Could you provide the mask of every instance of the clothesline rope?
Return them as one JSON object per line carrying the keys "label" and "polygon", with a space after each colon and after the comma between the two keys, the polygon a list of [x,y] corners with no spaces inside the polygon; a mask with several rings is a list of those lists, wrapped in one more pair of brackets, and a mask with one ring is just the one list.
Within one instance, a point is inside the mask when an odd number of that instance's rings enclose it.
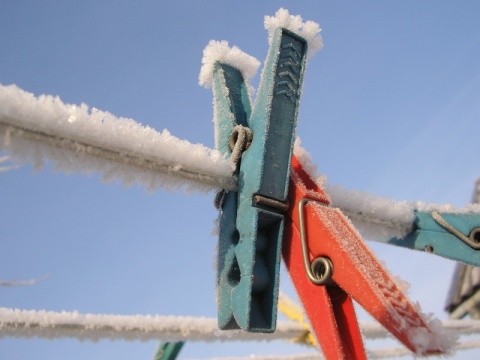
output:
{"label": "clothesline rope", "polygon": [[[218,357],[207,359],[210,360],[323,360],[324,358],[322,355],[317,353],[318,354],[298,354],[281,356],[283,355],[251,355],[247,357]],[[367,350],[368,358],[372,360],[386,359],[396,357],[413,356],[412,352],[403,347]],[[460,342],[454,349],[455,351],[474,349],[480,347],[480,338],[475,340],[468,340]],[[189,360],[205,360],[203,359],[186,359]]]}
{"label": "clothesline rope", "polygon": [[[76,312],[59,312],[40,310],[23,310],[7,308],[0,308],[0,338],[40,338],[44,339],[73,338],[80,340],[97,341],[101,340],[144,341],[152,340],[201,342],[258,341],[291,340],[305,334],[305,328],[296,322],[279,322],[275,333],[269,334],[248,333],[240,331],[219,331],[216,323],[216,319],[210,318],[179,316],[83,314]],[[480,334],[480,320],[445,320],[442,325],[448,330],[460,335],[469,335]],[[323,358],[317,354],[304,354],[291,356],[251,356],[247,358],[216,358],[211,360],[288,360],[294,359],[303,360],[318,360]],[[368,350],[369,358],[378,359],[412,355],[408,349],[401,347],[384,349]],[[378,339],[388,337],[388,333],[377,323],[369,322],[360,322],[363,335],[368,339]],[[461,341],[454,349],[455,351],[471,349],[480,347],[480,339]]]}
{"label": "clothesline rope", "polygon": [[[24,310],[8,308],[0,308],[0,337],[38,337],[47,338],[68,337],[86,340],[112,339],[141,340],[141,341],[159,339],[171,341],[236,341],[292,339],[301,336],[306,332],[303,326],[295,322],[279,322],[275,333],[269,334],[246,333],[241,331],[219,331],[214,318],[180,316],[138,315],[83,314],[76,312],[60,312],[40,310]],[[480,334],[480,320],[443,320],[443,325],[446,329],[460,335],[469,335]],[[379,339],[388,337],[388,333],[379,323],[361,321],[360,325],[363,335],[369,339]]]}
{"label": "clothesline rope", "polygon": [[[176,138],[166,130],[160,132],[150,127],[142,125],[131,119],[116,117],[107,112],[96,109],[89,109],[86,104],[77,105],[65,104],[57,97],[46,95],[36,96],[13,85],[6,86],[0,85],[0,151],[6,151],[12,164],[32,163],[37,170],[47,162],[54,164],[55,170],[67,173],[77,172],[89,174],[100,173],[106,182],[119,181],[127,185],[138,184],[150,190],[162,189],[206,192],[219,189],[236,190],[238,180],[232,175],[231,164],[216,150]],[[456,210],[450,206],[423,204],[419,202],[413,203],[374,196],[364,192],[344,189],[340,186],[325,185],[333,206],[337,207],[349,217],[365,239],[378,240],[395,237],[400,239],[412,230],[415,209],[434,209],[442,211],[480,211],[480,206]],[[317,173],[309,155],[296,141],[295,153],[305,169],[312,169],[311,178],[323,179]]]}
{"label": "clothesline rope", "polygon": [[159,132],[150,127],[142,125],[131,119],[116,117],[107,112],[96,109],[89,109],[86,104],[78,105],[65,104],[57,97],[42,95],[38,97],[15,86],[0,85],[0,149],[9,153],[12,161],[19,163],[31,162],[36,168],[41,168],[45,162],[52,162],[56,169],[67,173],[76,172],[100,172],[104,177],[122,181],[127,184],[136,183],[152,189],[162,188],[189,187],[202,191],[222,188],[234,190],[237,182],[231,175],[230,163],[218,151],[174,137],[166,130]]}

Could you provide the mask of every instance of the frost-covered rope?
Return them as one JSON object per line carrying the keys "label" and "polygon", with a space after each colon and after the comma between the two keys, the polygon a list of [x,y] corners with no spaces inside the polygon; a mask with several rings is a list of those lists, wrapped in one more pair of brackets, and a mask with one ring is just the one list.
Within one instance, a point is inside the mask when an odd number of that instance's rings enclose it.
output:
{"label": "frost-covered rope", "polygon": [[[280,355],[250,355],[246,357],[218,357],[207,359],[210,360],[321,360],[326,358],[321,354],[317,354],[310,353],[308,354]],[[384,359],[408,356],[414,356],[411,351],[404,347],[398,347],[396,348],[390,348],[370,350],[367,349],[368,359]],[[466,340],[457,344],[453,351],[459,351],[480,348],[480,340]]]}
{"label": "frost-covered rope", "polygon": [[[0,149],[9,153],[9,157],[1,156],[1,162],[9,161],[15,163],[31,162],[37,168],[41,168],[46,161],[53,161],[56,170],[67,172],[101,173],[106,181],[122,180],[128,186],[137,183],[151,190],[159,188],[174,190],[185,187],[189,190],[208,191],[214,188],[232,190],[236,189],[236,180],[231,174],[231,164],[217,151],[176,138],[165,130],[161,133],[151,128],[143,126],[130,119],[117,118],[107,112],[94,109],[90,110],[86,105],[75,106],[62,103],[59,98],[45,95],[37,97],[14,86],[0,86]],[[345,189],[339,186],[326,186],[315,173],[315,168],[308,154],[297,143],[295,153],[305,169],[310,170],[313,178],[318,179],[331,198],[333,206],[340,208],[351,220],[366,239],[374,240],[379,238],[402,237],[412,229],[414,209],[427,210],[432,209],[449,212],[460,211],[448,206],[432,206],[420,203],[404,202],[373,196],[369,193]],[[480,205],[471,205],[463,211],[479,211]],[[3,172],[12,168],[0,167]]]}
{"label": "frost-covered rope", "polygon": [[207,191],[212,189],[223,188],[232,190],[236,188],[235,180],[231,175],[230,164],[218,151],[174,137],[167,131],[159,132],[127,118],[118,118],[107,112],[89,108],[84,103],[80,106],[65,104],[57,97],[42,95],[37,97],[14,86],[0,86],[0,150],[6,151],[10,156],[12,161],[19,163],[30,162],[37,168],[41,168],[46,161],[52,161],[56,169],[67,173],[76,172],[88,173],[100,172],[106,181],[121,180],[127,185],[137,183],[151,190],[158,188],[177,189],[182,187],[191,190]]}
{"label": "frost-covered rope", "polygon": [[[406,356],[412,356],[412,352],[405,348],[397,347],[399,348],[392,348],[380,349],[372,350],[368,351],[369,359],[381,359],[394,358]],[[472,349],[480,348],[480,339],[476,339],[474,340],[467,340],[461,341],[453,348],[450,350],[453,352]]]}
{"label": "frost-covered rope", "polygon": [[[218,357],[207,359],[210,360],[321,360],[325,358],[322,355],[317,353],[312,354],[305,354],[283,355],[250,355],[246,357]],[[193,358],[189,360],[194,360]],[[195,359],[198,360],[200,359]]]}
{"label": "frost-covered rope", "polygon": [[[189,317],[185,316],[131,315],[81,314],[77,312],[59,312],[40,310],[23,310],[7,308],[0,308],[0,337],[24,337],[28,338],[37,337],[50,339],[57,338],[75,338],[96,341],[100,339],[143,341],[157,339],[173,341],[185,340],[192,341],[241,341],[291,339],[296,338],[304,334],[305,330],[303,326],[295,322],[279,322],[275,334],[255,334],[238,331],[219,331],[214,318]],[[442,324],[446,330],[459,335],[467,335],[480,334],[480,320],[445,320]],[[372,339],[384,338],[389,336],[388,332],[378,323],[366,322],[360,322],[360,327],[365,338]]]}
{"label": "frost-covered rope", "polygon": [[0,308],[0,338],[10,337],[21,338],[41,338],[45,339],[66,338],[75,338],[81,340],[97,341],[102,339],[132,341],[144,341],[161,339],[165,341],[179,341],[183,340],[208,342],[219,341],[251,341],[289,339],[300,336],[306,330],[298,324],[289,322],[279,322],[275,334],[260,334],[237,331],[222,331],[218,330],[216,319],[183,316],[119,315],[89,314],[81,314],[77,312],[62,312],[26,310]]}
{"label": "frost-covered rope", "polygon": [[[323,355],[310,353],[308,354],[280,355],[250,355],[246,357],[218,357],[207,359],[210,360],[320,360],[325,359]],[[368,358],[371,359],[384,359],[396,357],[410,356],[414,356],[411,351],[404,347],[400,347],[396,348],[387,348],[383,349],[367,350]],[[459,343],[453,350],[457,351],[473,349],[480,347],[480,340],[467,340]]]}
{"label": "frost-covered rope", "polygon": [[326,177],[317,173],[317,167],[313,162],[309,153],[302,147],[299,138],[295,144],[294,153],[310,176],[328,195],[331,201],[331,206],[339,208],[352,222],[357,229],[365,239],[382,241],[393,238],[402,238],[412,231],[414,225],[415,215],[415,211],[438,211],[442,213],[455,213],[480,212],[480,205],[476,204],[466,206],[460,209],[448,204],[428,204],[418,201],[414,202],[410,201],[398,201],[387,197],[377,196],[365,191],[347,189],[340,185],[331,185],[327,183]]}

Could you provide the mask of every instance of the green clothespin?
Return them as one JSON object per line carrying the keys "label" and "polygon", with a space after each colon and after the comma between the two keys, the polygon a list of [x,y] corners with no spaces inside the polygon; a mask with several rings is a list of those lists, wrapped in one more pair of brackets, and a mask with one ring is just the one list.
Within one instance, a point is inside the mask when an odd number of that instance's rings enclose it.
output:
{"label": "green clothespin", "polygon": [[420,211],[415,211],[414,230],[402,239],[395,238],[384,241],[389,244],[421,251],[438,255],[447,258],[476,266],[480,266],[480,213],[476,212],[460,212]]}
{"label": "green clothespin", "polygon": [[290,15],[286,9],[279,9],[274,17],[265,16],[265,26],[269,33],[270,48],[267,56],[255,102],[252,108],[246,80],[253,75],[252,70],[259,61],[235,48],[229,48],[226,42],[211,42],[205,49],[199,85],[213,86],[216,148],[232,161],[232,173],[238,178],[238,190],[220,192],[215,201],[216,206],[220,209],[217,284],[218,324],[221,330],[240,329],[251,332],[274,332],[276,324],[281,246],[285,218],[284,213],[289,207],[287,200],[291,163],[299,105],[308,49],[310,55],[322,47],[319,25],[311,21],[304,22],[300,16]]}
{"label": "green clothespin", "polygon": [[224,329],[241,329],[252,332],[274,332],[276,321],[281,246],[284,223],[284,211],[288,208],[287,199],[290,170],[299,101],[306,60],[307,44],[305,39],[283,28],[277,28],[273,37],[258,94],[252,112],[245,91],[244,79],[238,70],[227,64],[217,63],[214,70],[214,89],[216,113],[220,115],[216,125],[217,148],[230,156],[228,144],[235,126],[241,125],[253,135],[247,140],[249,147],[245,148],[238,168],[238,192],[228,192],[224,197],[220,226],[217,288],[219,313],[219,328]]}
{"label": "green clothespin", "polygon": [[176,359],[184,344],[183,340],[178,342],[161,342],[158,347],[154,357],[153,360],[174,360]]}

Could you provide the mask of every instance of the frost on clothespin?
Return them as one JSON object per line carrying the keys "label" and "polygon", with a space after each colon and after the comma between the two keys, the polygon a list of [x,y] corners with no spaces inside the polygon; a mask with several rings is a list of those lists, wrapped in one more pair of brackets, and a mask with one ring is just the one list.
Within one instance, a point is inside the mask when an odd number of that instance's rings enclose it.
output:
{"label": "frost on clothespin", "polygon": [[269,33],[269,44],[272,41],[275,30],[280,27],[284,28],[297,34],[306,40],[308,45],[307,57],[310,58],[316,52],[323,47],[323,41],[320,34],[321,30],[320,26],[316,22],[310,21],[303,22],[302,16],[296,15],[290,15],[288,10],[281,8],[276,12],[275,16],[265,16],[264,23],[265,29],[267,29]]}
{"label": "frost on clothespin", "polygon": [[241,328],[251,332],[271,332],[275,331],[280,255],[280,244],[283,232],[284,212],[288,206],[286,202],[298,109],[306,62],[307,40],[297,33],[303,31],[303,26],[297,22],[290,26],[284,21],[279,21],[273,32],[258,91],[253,108],[247,90],[246,79],[250,78],[257,67],[258,63],[235,48],[229,49],[226,42],[211,42],[205,50],[200,80],[201,85],[212,86],[214,95],[215,143],[217,149],[233,160],[232,144],[240,143],[241,136],[233,129],[246,128],[251,132],[251,141],[243,147],[239,168],[234,166],[238,175],[238,191],[228,193],[223,203],[220,224],[217,290],[218,290],[219,327],[224,330]]}
{"label": "frost on clothespin", "polygon": [[[292,160],[292,182],[290,186],[289,203],[294,205],[288,210],[291,222],[287,222],[286,233],[282,249],[285,262],[313,329],[327,359],[363,359],[363,345],[351,299],[353,299],[409,349],[417,355],[443,354],[448,352],[455,343],[455,338],[443,331],[438,321],[423,314],[401,291],[405,286],[392,277],[363,241],[356,229],[340,210],[325,203],[321,189],[305,189],[305,184],[314,184],[303,169],[295,156]],[[313,276],[312,267],[316,263],[330,264],[330,274],[327,265],[323,265],[324,273],[320,278]],[[316,286],[322,281],[330,276],[331,283],[326,286]],[[320,237],[322,241],[308,240]],[[309,206],[304,206],[306,202],[310,202]]]}
{"label": "frost on clothespin", "polygon": [[294,154],[298,160],[301,164],[304,171],[306,172],[319,188],[324,189],[327,184],[327,175],[318,175],[317,165],[313,161],[310,154],[306,149],[301,146],[301,141],[299,137],[297,137],[294,144]]}
{"label": "frost on clothespin", "polygon": [[[213,102],[214,108],[213,113],[215,148],[225,154],[230,154],[229,137],[235,124],[246,126],[247,119],[250,115],[252,97],[255,91],[249,82],[255,75],[260,65],[258,60],[242,51],[236,46],[230,47],[227,41],[220,41],[210,40],[203,52],[202,64],[199,76],[199,85],[208,89],[213,87]],[[232,165],[234,172],[236,169],[236,164]],[[232,101],[237,105],[232,105]]]}
{"label": "frost on clothespin", "polygon": [[415,354],[421,356],[426,356],[433,350],[440,350],[445,355],[451,354],[456,344],[459,337],[455,334],[446,330],[443,326],[441,321],[431,315],[420,313],[425,324],[428,328],[422,327],[411,328],[407,330],[407,336],[415,348]]}
{"label": "frost on clothespin", "polygon": [[212,87],[213,83],[214,64],[218,62],[232,66],[241,72],[245,82],[249,84],[250,80],[255,76],[261,62],[254,57],[244,52],[237,47],[236,46],[230,47],[227,41],[222,41],[210,40],[210,41],[203,51],[202,65],[199,76],[199,85],[208,89]]}

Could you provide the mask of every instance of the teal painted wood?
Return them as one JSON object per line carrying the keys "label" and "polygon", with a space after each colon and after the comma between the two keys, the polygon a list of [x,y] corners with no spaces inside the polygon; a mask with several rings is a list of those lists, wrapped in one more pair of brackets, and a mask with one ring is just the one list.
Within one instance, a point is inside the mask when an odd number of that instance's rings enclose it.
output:
{"label": "teal painted wood", "polygon": [[217,62],[214,67],[213,90],[215,110],[215,116],[218,120],[215,124],[215,147],[220,151],[229,157],[231,153],[229,146],[229,138],[234,126],[237,125],[248,127],[248,120],[251,114],[251,107],[249,95],[241,72],[231,66]]}
{"label": "teal painted wood", "polygon": [[166,342],[160,343],[157,349],[156,353],[154,357],[154,360],[174,360],[176,359],[184,344],[184,342],[180,341],[178,342]]}
{"label": "teal painted wood", "polygon": [[219,149],[228,154],[230,150],[226,144],[234,123],[243,124],[244,118],[253,134],[252,143],[242,156],[238,173],[238,193],[230,192],[225,195],[220,222],[217,292],[219,328],[224,329],[241,329],[251,332],[274,332],[276,325],[280,262],[284,217],[280,209],[254,202],[255,195],[285,203],[287,199],[290,168],[300,96],[306,58],[307,45],[304,39],[280,27],[275,33],[270,48],[258,93],[251,115],[249,115],[249,103],[243,95],[244,83],[233,68],[220,64],[215,68],[214,81],[215,110],[217,115],[216,144]]}
{"label": "teal painted wood", "polygon": [[[232,307],[231,296],[240,276],[237,258],[235,252],[235,248],[239,240],[239,234],[236,227],[237,209],[237,192],[225,192],[219,222],[219,238],[217,262],[217,292],[218,324],[220,329],[236,329],[240,328],[235,320]],[[214,69],[214,75],[213,88],[216,123],[215,130],[215,143],[218,150],[230,157],[229,138],[234,126],[239,125],[248,126],[247,119],[250,115],[251,104],[243,77],[240,71],[228,65],[217,63]]]}
{"label": "teal painted wood", "polygon": [[[402,239],[393,238],[385,241],[390,244],[416,250],[432,253],[436,255],[476,266],[480,266],[480,250],[475,249],[435,220],[431,212],[419,211],[415,213],[415,230]],[[467,237],[473,232],[472,237],[473,243],[477,243],[480,248],[480,232],[476,233],[479,229],[480,223],[480,214],[476,213],[440,213],[441,217],[451,226]]]}

